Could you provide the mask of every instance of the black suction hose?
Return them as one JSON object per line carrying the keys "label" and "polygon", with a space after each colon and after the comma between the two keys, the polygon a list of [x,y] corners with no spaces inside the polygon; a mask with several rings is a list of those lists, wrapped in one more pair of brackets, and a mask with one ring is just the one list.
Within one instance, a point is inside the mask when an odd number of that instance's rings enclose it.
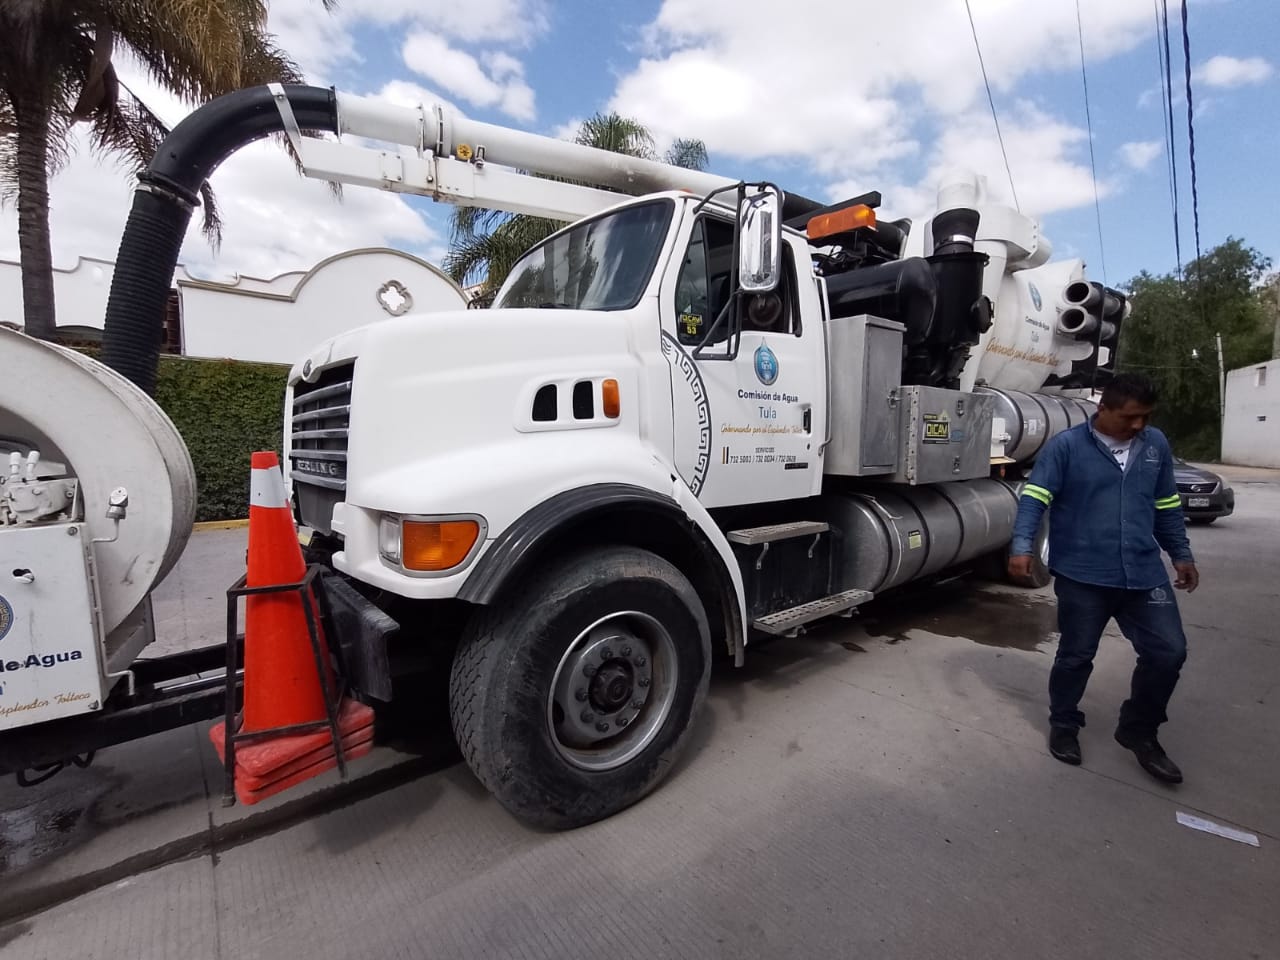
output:
{"label": "black suction hose", "polygon": [[[285,128],[271,89],[261,86],[224,95],[193,112],[170,133],[142,175],[119,247],[105,315],[102,360],[151,395],[154,390],[164,315],[173,274],[191,215],[199,200],[199,189],[220,163],[239,148]],[[337,131],[337,101],[332,89],[287,84],[283,88],[301,131]]]}

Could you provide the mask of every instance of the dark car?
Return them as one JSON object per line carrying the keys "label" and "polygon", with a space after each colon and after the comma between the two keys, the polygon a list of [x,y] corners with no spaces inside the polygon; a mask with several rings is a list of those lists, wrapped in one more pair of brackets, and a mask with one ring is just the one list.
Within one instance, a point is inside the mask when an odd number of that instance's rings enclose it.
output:
{"label": "dark car", "polygon": [[1219,518],[1231,515],[1234,510],[1235,501],[1234,492],[1220,476],[1175,457],[1174,466],[1176,486],[1181,499],[1185,517],[1191,523],[1209,524]]}

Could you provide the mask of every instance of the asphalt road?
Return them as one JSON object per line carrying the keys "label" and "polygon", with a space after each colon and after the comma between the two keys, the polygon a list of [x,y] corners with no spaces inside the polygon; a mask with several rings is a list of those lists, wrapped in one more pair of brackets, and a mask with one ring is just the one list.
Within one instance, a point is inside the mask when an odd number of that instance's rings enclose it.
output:
{"label": "asphalt road", "polygon": [[[0,929],[0,954],[8,960],[39,957],[379,958],[404,957],[632,958],[683,957],[1123,958],[1268,960],[1278,955],[1280,868],[1280,655],[1275,634],[1280,613],[1280,473],[1236,474],[1236,516],[1190,532],[1204,578],[1198,593],[1181,599],[1192,650],[1161,738],[1188,778],[1178,789],[1151,781],[1110,738],[1116,710],[1126,694],[1133,653],[1114,631],[1105,642],[1085,702],[1084,767],[1069,768],[1050,759],[1045,744],[1045,685],[1055,637],[1052,597],[960,583],[927,594],[880,601],[863,619],[750,652],[746,669],[719,671],[689,754],[659,792],[617,818],[568,834],[538,833],[511,821],[459,764],[239,845],[137,874]],[[1180,826],[1179,811],[1257,834],[1258,848]],[[206,599],[194,586],[159,618],[175,630]]]}

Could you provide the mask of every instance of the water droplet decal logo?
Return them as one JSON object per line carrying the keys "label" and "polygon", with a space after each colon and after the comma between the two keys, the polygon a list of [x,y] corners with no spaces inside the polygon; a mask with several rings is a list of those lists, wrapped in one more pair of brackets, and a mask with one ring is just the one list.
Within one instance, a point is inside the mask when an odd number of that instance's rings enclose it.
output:
{"label": "water droplet decal logo", "polygon": [[763,385],[770,386],[776,381],[779,371],[777,358],[768,346],[762,341],[761,345],[757,348],[754,354],[754,369],[757,377]]}
{"label": "water droplet decal logo", "polygon": [[14,616],[12,607],[8,601],[2,596],[0,596],[0,640],[3,640],[12,627],[14,620]]}
{"label": "water droplet decal logo", "polygon": [[1029,283],[1029,291],[1033,304],[1038,312],[1042,307],[1042,300],[1040,292],[1034,283]]}

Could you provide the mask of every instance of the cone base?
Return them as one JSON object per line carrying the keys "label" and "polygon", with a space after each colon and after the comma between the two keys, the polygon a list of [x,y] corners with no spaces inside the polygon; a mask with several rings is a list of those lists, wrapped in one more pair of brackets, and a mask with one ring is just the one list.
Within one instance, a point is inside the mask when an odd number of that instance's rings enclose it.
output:
{"label": "cone base", "polygon": [[[297,770],[293,773],[254,789],[241,779],[238,766],[235,784],[235,791],[238,801],[246,806],[255,804],[335,768],[337,763],[331,747],[325,757]],[[372,734],[369,738],[348,748],[344,742],[344,759],[349,762],[369,754],[373,745]]]}
{"label": "cone base", "polygon": [[[235,751],[235,786],[237,795],[244,803],[253,803],[334,767],[336,760],[330,735],[327,728],[310,733],[280,736],[238,744]],[[345,697],[339,709],[338,725],[345,760],[365,755],[371,750],[374,730],[374,711],[366,705]],[[210,729],[209,736],[220,760],[225,763],[225,722],[219,722]]]}

